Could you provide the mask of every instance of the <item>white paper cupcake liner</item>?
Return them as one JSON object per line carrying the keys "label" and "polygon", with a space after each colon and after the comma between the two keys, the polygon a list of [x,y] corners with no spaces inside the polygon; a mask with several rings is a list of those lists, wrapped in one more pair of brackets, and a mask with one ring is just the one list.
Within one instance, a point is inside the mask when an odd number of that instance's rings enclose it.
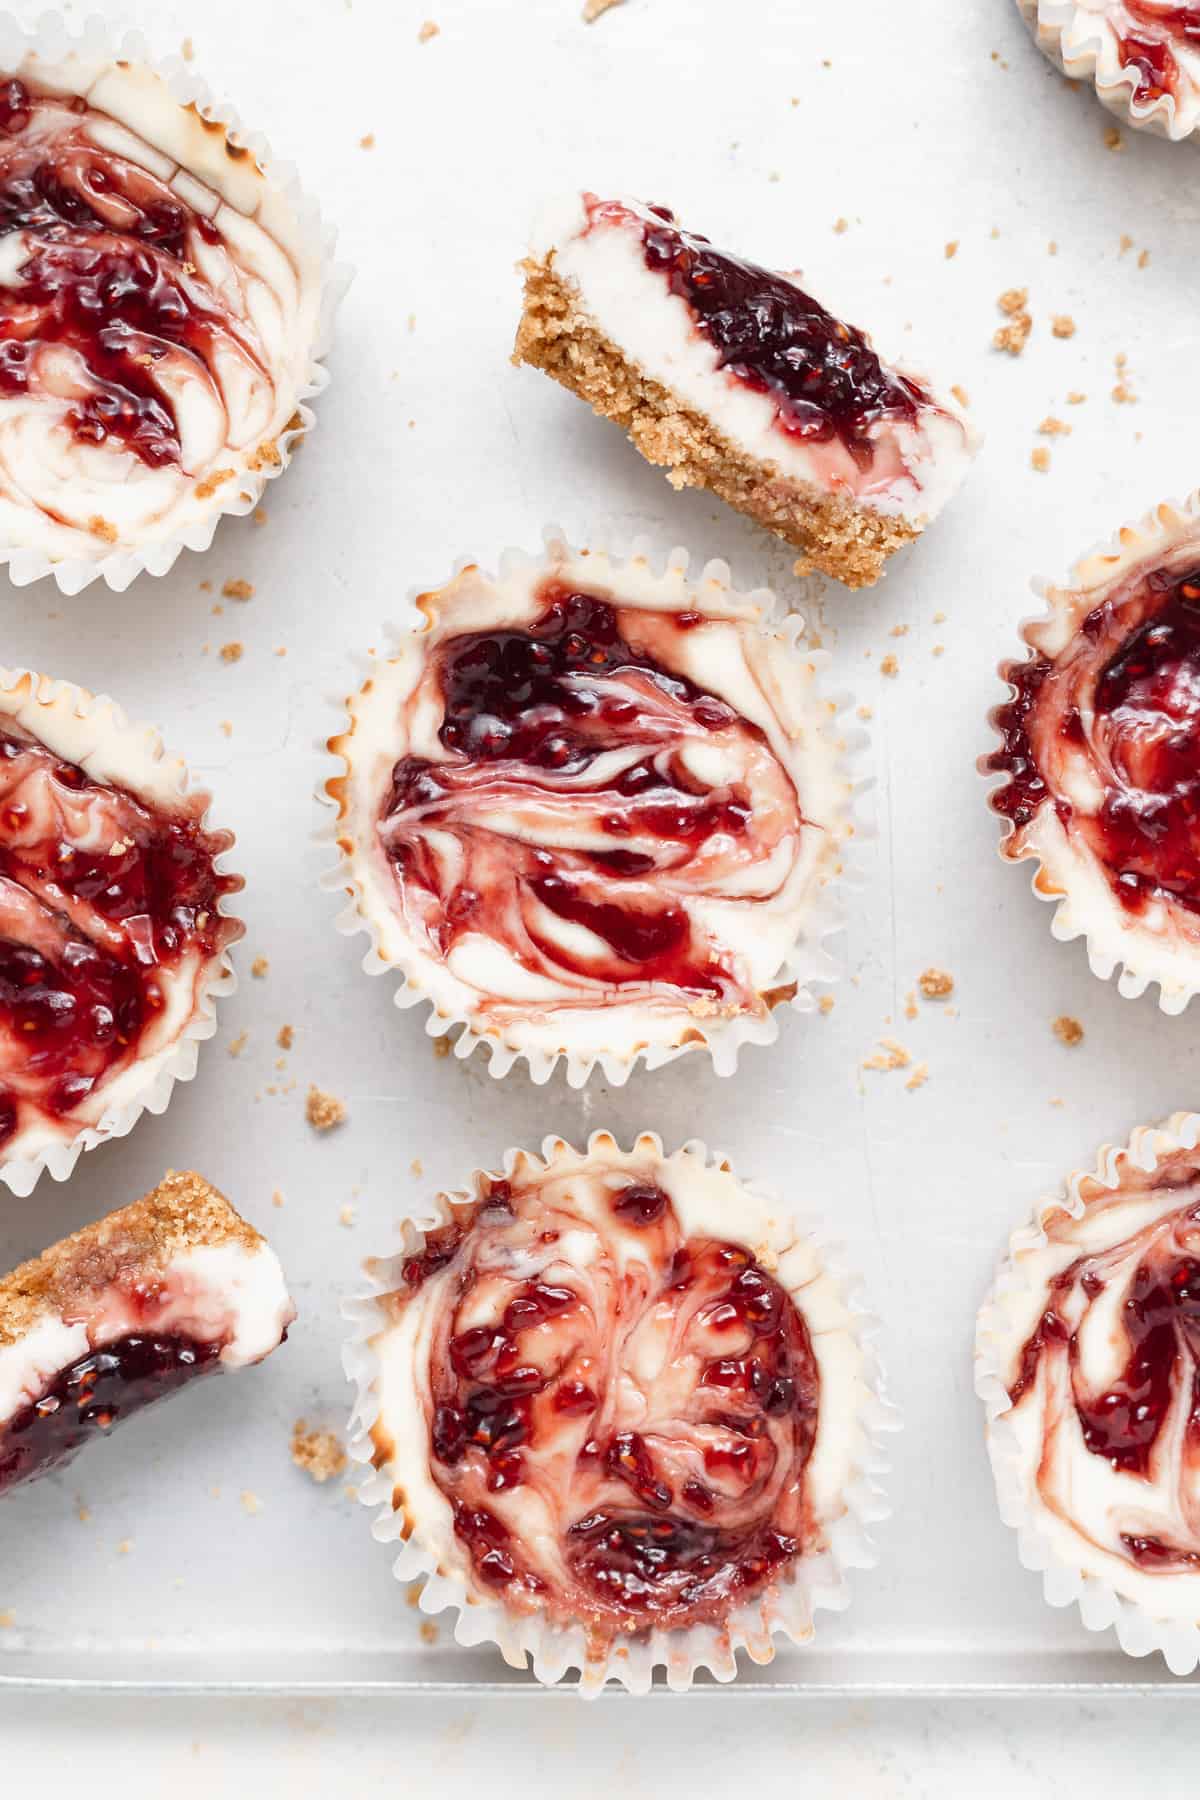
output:
{"label": "white paper cupcake liner", "polygon": [[[813,728],[835,753],[837,855],[823,882],[812,886],[801,933],[763,993],[795,988],[762,1015],[744,1014],[728,1019],[691,1018],[680,1030],[686,1041],[589,1054],[574,1050],[515,1047],[498,1031],[479,1029],[468,1012],[436,1005],[421,983],[422,956],[394,935],[390,949],[383,944],[384,927],[365,889],[358,846],[346,830],[347,805],[337,791],[350,773],[350,760],[340,747],[350,734],[319,743],[337,757],[338,773],[320,784],[316,798],[336,815],[316,831],[317,844],[336,847],[337,862],[321,876],[321,887],[349,897],[335,925],[343,936],[365,933],[371,943],[361,965],[369,975],[398,974],[395,1004],[402,1009],[430,1005],[425,1031],[432,1038],[454,1033],[454,1055],[464,1060],[481,1044],[488,1048],[490,1073],[498,1080],[523,1061],[534,1084],[543,1085],[562,1062],[570,1087],[581,1088],[595,1070],[611,1085],[623,1085],[638,1065],[653,1071],[690,1051],[707,1051],[717,1075],[733,1075],[743,1044],[770,1045],[779,1037],[779,1012],[784,1005],[806,1014],[816,1007],[811,984],[830,985],[840,978],[841,966],[828,949],[829,939],[845,928],[845,917],[838,891],[855,886],[852,845],[870,834],[856,813],[858,799],[871,785],[858,766],[868,740],[853,720],[853,697],[845,693],[822,695],[819,683],[829,663],[828,653],[806,647],[804,617],[782,610],[770,589],[737,590],[726,562],[713,559],[689,579],[689,552],[680,546],[667,552],[647,538],[636,537],[625,556],[609,548],[602,534],[590,534],[587,550],[574,550],[559,527],[546,527],[543,559],[509,548],[499,558],[499,577],[544,563],[548,570],[554,555],[586,555],[595,582],[620,581],[622,569],[663,569],[653,580],[698,595],[706,588],[758,612],[757,625],[794,659],[799,678],[811,686],[811,705],[821,713]],[[425,590],[414,587],[389,635],[398,644],[424,622],[418,603]],[[353,666],[363,682],[378,677],[380,661],[360,656]],[[340,694],[333,701],[345,726],[349,702]],[[454,576],[477,561],[464,556],[453,567]]]}
{"label": "white paper cupcake liner", "polygon": [[[1117,989],[1124,998],[1138,999],[1151,985],[1159,986],[1159,1008],[1168,1015],[1181,1013],[1200,987],[1200,943],[1181,949],[1135,921],[1124,920],[1104,873],[1081,851],[1059,841],[1066,835],[1052,827],[1049,848],[1026,843],[1014,856],[1006,847],[1016,832],[1012,821],[1003,817],[998,853],[1005,862],[1033,861],[1032,891],[1039,900],[1056,905],[1049,927],[1055,940],[1066,942],[1083,937],[1091,972],[1106,982],[1118,971]],[[1047,603],[1045,612],[1022,620],[1018,633],[1028,652],[1054,656],[1069,625],[1077,624],[1098,601],[1099,595],[1136,565],[1172,551],[1182,538],[1196,534],[1197,561],[1200,565],[1200,494],[1199,490],[1181,502],[1164,502],[1092,549],[1076,562],[1063,586],[1036,579],[1031,586]],[[991,804],[1010,779],[988,767],[990,753],[979,759],[979,770],[992,785]],[[1009,671],[1021,663],[1006,658],[997,671],[1014,694]],[[988,715],[994,731],[1004,702]]]}
{"label": "white paper cupcake liner", "polygon": [[1047,1244],[1045,1225],[1058,1213],[1077,1220],[1086,1212],[1083,1188],[1117,1190],[1124,1165],[1151,1173],[1162,1159],[1179,1150],[1193,1150],[1200,1139],[1200,1115],[1180,1111],[1159,1126],[1136,1128],[1126,1146],[1102,1146],[1093,1169],[1073,1172],[1058,1192],[1039,1204],[1030,1223],[1014,1232],[992,1287],[978,1314],[975,1349],[975,1389],[985,1406],[988,1447],[1001,1519],[1017,1533],[1019,1561],[1025,1569],[1042,1575],[1045,1601],[1057,1609],[1077,1604],[1083,1624],[1090,1632],[1113,1628],[1123,1651],[1137,1658],[1158,1650],[1174,1674],[1189,1675],[1200,1663],[1200,1594],[1195,1621],[1159,1617],[1094,1573],[1068,1564],[1040,1527],[1026,1496],[1022,1452],[1013,1420],[1005,1365],[1012,1312],[1035,1291],[1018,1262],[1019,1256]]}
{"label": "white paper cupcake liner", "polygon": [[[156,728],[131,723],[111,699],[28,670],[0,668],[0,716],[15,716],[49,747],[71,762],[85,763],[102,744],[107,776],[151,804],[167,804],[192,791],[183,759],[166,753]],[[237,990],[236,976],[227,949],[211,961],[199,987],[192,1015],[175,1038],[148,1057],[139,1058],[100,1089],[105,1109],[97,1121],[49,1143],[32,1155],[6,1156],[0,1149],[0,1181],[19,1197],[27,1197],[44,1171],[57,1181],[67,1180],[82,1153],[129,1132],[144,1111],[159,1115],[166,1109],[176,1082],[191,1080],[196,1071],[199,1044],[214,1034],[217,1022],[215,1002]],[[227,866],[234,845],[231,833],[223,832],[231,840],[213,861],[217,873],[236,882],[235,893],[244,884]],[[208,795],[199,789],[206,808],[197,821],[203,830],[217,829],[209,822]],[[236,920],[223,895],[217,909],[222,916]]]}
{"label": "white paper cupcake liner", "polygon": [[290,208],[321,273],[319,318],[306,377],[297,392],[294,416],[273,441],[278,458],[255,470],[242,469],[236,481],[223,483],[212,497],[211,511],[170,537],[130,549],[115,550],[99,558],[53,557],[37,550],[0,544],[0,562],[14,585],[22,587],[50,575],[64,595],[75,595],[99,578],[113,591],[123,592],[141,572],[161,577],[171,569],[182,550],[207,551],[222,516],[245,516],[259,504],[265,485],[288,467],[293,449],[316,422],[309,402],[329,385],[330,376],[322,361],[330,346],[336,311],[354,276],[350,265],[334,262],[336,230],[322,219],[319,205],[305,192],[292,165],[274,156],[264,135],[245,129],[231,104],[219,99],[182,56],[153,57],[139,31],[122,31],[102,18],[91,17],[76,30],[61,14],[49,12],[27,25],[8,13],[0,13],[0,69],[12,69],[31,52],[50,62],[73,53],[96,59],[120,59],[146,67],[161,77],[173,99],[224,127],[229,140],[249,153]]}
{"label": "white paper cupcake liner", "polygon": [[[824,1525],[828,1548],[801,1556],[791,1567],[794,1579],[771,1585],[729,1613],[725,1623],[616,1639],[602,1660],[589,1647],[582,1625],[557,1625],[540,1614],[520,1615],[470,1589],[461,1573],[443,1568],[396,1502],[387,1466],[373,1468],[379,1363],[372,1340],[392,1322],[380,1301],[401,1284],[403,1263],[424,1247],[426,1233],[453,1220],[456,1209],[476,1202],[476,1183],[489,1172],[476,1170],[469,1188],[437,1196],[425,1210],[401,1223],[402,1248],[396,1255],[366,1264],[370,1289],[342,1306],[355,1331],[343,1351],[344,1370],[356,1390],[347,1445],[350,1458],[368,1470],[356,1493],[361,1503],[376,1511],[371,1532],[378,1542],[400,1545],[391,1570],[399,1583],[423,1582],[419,1606],[428,1615],[455,1608],[454,1638],[461,1645],[495,1644],[510,1667],[531,1670],[538,1681],[551,1686],[577,1670],[579,1693],[594,1698],[610,1681],[635,1694],[648,1691],[659,1668],[673,1691],[686,1691],[701,1673],[727,1684],[737,1676],[737,1651],[762,1666],[774,1659],[776,1636],[802,1646],[813,1638],[815,1610],[844,1611],[850,1602],[848,1571],[873,1568],[879,1558],[869,1530],[892,1515],[877,1478],[889,1469],[882,1441],[900,1427],[900,1415],[885,1395],[885,1382],[874,1349],[878,1321],[858,1304],[858,1280],[847,1273],[822,1227],[783,1208],[770,1188],[738,1178],[743,1191],[780,1211],[757,1255],[769,1248],[781,1255],[802,1238],[814,1245],[835,1291],[840,1327],[852,1335],[861,1357],[858,1378],[861,1400],[851,1473],[843,1488],[844,1513]],[[540,1163],[529,1151],[509,1150],[492,1178],[511,1177],[519,1163],[536,1171],[562,1160],[579,1162],[579,1152],[553,1134],[543,1141]],[[731,1171],[729,1160],[692,1139],[668,1160],[695,1158],[701,1166]],[[616,1142],[606,1130],[589,1136],[587,1154]],[[635,1140],[662,1156],[662,1140],[645,1131]],[[737,1217],[729,1218],[729,1236],[740,1242]],[[803,1315],[803,1292],[792,1293]]]}
{"label": "white paper cupcake liner", "polygon": [[1071,80],[1089,82],[1105,107],[1134,129],[1147,130],[1175,142],[1191,138],[1200,122],[1200,89],[1188,72],[1181,70],[1181,93],[1164,92],[1151,99],[1138,100],[1139,79],[1136,67],[1121,65],[1118,34],[1104,10],[1075,0],[1017,0],[1018,7],[1043,53]]}

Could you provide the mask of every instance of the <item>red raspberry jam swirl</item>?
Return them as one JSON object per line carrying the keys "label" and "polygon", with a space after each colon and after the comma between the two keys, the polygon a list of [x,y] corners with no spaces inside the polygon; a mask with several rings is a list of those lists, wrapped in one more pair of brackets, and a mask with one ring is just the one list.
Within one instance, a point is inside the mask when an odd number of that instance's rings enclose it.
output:
{"label": "red raspberry jam swirl", "polygon": [[[432,652],[411,710],[433,697],[442,719],[437,735],[445,760],[408,756],[397,762],[378,824],[380,842],[395,871],[407,918],[431,952],[444,961],[466,937],[481,934],[503,944],[519,963],[561,987],[564,1005],[598,1006],[672,989],[712,1007],[761,1010],[762,1002],[746,981],[738,959],[695,916],[698,903],[728,894],[748,902],[768,900],[784,886],[796,860],[803,821],[794,785],[761,731],[719,698],[671,670],[671,652],[683,637],[706,628],[701,614],[637,611],[547,580],[540,593],[541,615],[527,627],[447,637]],[[737,774],[711,784],[693,772],[686,753],[699,743]]]}
{"label": "red raspberry jam swirl", "polygon": [[106,1084],[132,1061],[172,1041],[192,1016],[194,1004],[215,960],[242,931],[239,924],[220,915],[219,904],[241,881],[217,873],[214,860],[233,842],[229,834],[205,832],[201,824],[205,801],[200,795],[181,798],[175,812],[157,812],[123,789],[94,781],[78,766],[59,758],[12,718],[0,715],[0,1153],[30,1124],[52,1122],[69,1131],[99,1118]]}
{"label": "red raspberry jam swirl", "polygon": [[697,330],[718,352],[718,366],[750,388],[769,395],[777,409],[776,426],[789,436],[804,443],[820,444],[838,438],[860,470],[868,470],[876,454],[871,432],[883,422],[912,424],[920,411],[935,404],[920,385],[884,365],[862,332],[836,318],[793,281],[714,248],[707,238],[684,231],[668,208],[653,206],[647,221],[620,203],[585,197],[590,229],[609,221],[640,229],[646,267],[665,278],[670,292],[687,303]]}
{"label": "red raspberry jam swirl", "polygon": [[90,1352],[60,1372],[37,1396],[0,1424],[0,1493],[66,1465],[93,1439],[108,1435],[115,1425],[188,1382],[219,1369],[221,1341],[198,1341],[174,1334],[159,1335],[133,1332]]}
{"label": "red raspberry jam swirl", "polygon": [[[1079,1256],[1050,1280],[1046,1310],[1021,1350],[1009,1396],[1015,1409],[1025,1402],[1042,1407],[1044,1439],[1038,1477],[1053,1489],[1059,1438],[1073,1417],[1086,1451],[1132,1481],[1120,1488],[1120,1504],[1109,1508],[1116,1539],[1104,1545],[1151,1572],[1200,1567],[1200,1201],[1196,1197],[1196,1153],[1178,1153],[1150,1176],[1128,1172],[1116,1199],[1129,1198],[1132,1191],[1170,1195],[1186,1189],[1186,1203],[1105,1249]],[[1086,1373],[1090,1331],[1119,1366],[1100,1385]],[[1044,1496],[1059,1508],[1071,1505],[1068,1493]]]}
{"label": "red raspberry jam swirl", "polygon": [[[992,807],[1016,827],[1005,852],[1019,851],[1025,833],[1043,807],[1053,807],[1063,830],[1101,865],[1125,913],[1141,916],[1152,903],[1165,903],[1190,932],[1200,932],[1200,604],[1200,567],[1186,570],[1141,571],[1085,617],[1065,649],[1053,661],[1038,655],[1003,670],[1016,695],[993,715],[1004,745],[984,766],[1012,778],[992,796]],[[1067,796],[1088,789],[1103,795],[1092,810],[1084,811]]]}
{"label": "red raspberry jam swirl", "polygon": [[773,1581],[817,1537],[806,1498],[806,1472],[818,1429],[819,1375],[806,1324],[789,1295],[742,1245],[704,1237],[685,1238],[666,1191],[623,1173],[584,1173],[556,1184],[493,1180],[484,1198],[427,1238],[423,1254],[409,1259],[394,1306],[429,1303],[427,1392],[432,1476],[453,1510],[454,1526],[481,1587],[517,1610],[546,1609],[552,1616],[585,1623],[594,1642],[629,1632],[717,1623]]}
{"label": "red raspberry jam swirl", "polygon": [[[1149,104],[1168,94],[1177,94],[1181,71],[1172,45],[1180,43],[1191,50],[1200,50],[1200,8],[1156,5],[1153,0],[1121,0],[1114,23],[1121,67],[1133,70],[1136,78],[1133,100],[1139,104]],[[1132,29],[1122,28],[1125,17],[1132,21]],[[1148,35],[1138,26],[1150,29]]]}

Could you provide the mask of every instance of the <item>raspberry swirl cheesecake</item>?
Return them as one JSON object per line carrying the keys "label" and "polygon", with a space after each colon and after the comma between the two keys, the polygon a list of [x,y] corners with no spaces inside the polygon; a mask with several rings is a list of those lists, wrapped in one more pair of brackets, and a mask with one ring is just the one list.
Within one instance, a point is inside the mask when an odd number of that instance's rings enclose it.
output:
{"label": "raspberry swirl cheesecake", "polygon": [[1165,505],[1077,564],[1066,588],[1047,587],[1049,615],[1022,627],[1030,657],[1001,667],[1013,697],[991,715],[1002,745],[980,763],[984,773],[1007,777],[990,802],[1007,826],[1000,853],[1009,860],[1038,859],[1035,893],[1061,902],[1052,928],[1059,939],[1086,935],[1092,969],[1105,980],[1122,963],[1121,993],[1137,996],[1152,981],[1160,984],[1163,1010],[1179,1012],[1200,981],[1200,502],[1195,497],[1182,507]]}
{"label": "raspberry swirl cheesecake", "polygon": [[75,1234],[0,1279],[0,1494],[64,1466],[83,1448],[134,1413],[198,1378],[258,1363],[278,1347],[295,1315],[278,1261],[264,1239],[199,1174],[170,1172],[149,1195]]}
{"label": "raspberry swirl cheesecake", "polygon": [[1137,1130],[1126,1148],[1101,1151],[1094,1174],[1072,1175],[1061,1193],[1041,1207],[1032,1225],[1015,1234],[993,1292],[978,1315],[977,1387],[987,1406],[989,1447],[1003,1519],[1020,1531],[1021,1560],[1031,1569],[1044,1570],[1047,1599],[1059,1605],[1078,1599],[1085,1624],[1094,1629],[1115,1625],[1123,1648],[1135,1655],[1159,1648],[1177,1673],[1188,1672],[1200,1662],[1200,1148],[1200,1117],[1179,1113],[1160,1128]]}
{"label": "raspberry swirl cheesecake", "polygon": [[1175,141],[1190,137],[1200,122],[1200,6],[1176,4],[1174,0],[1018,0],[1019,7],[1044,53],[1073,80],[1091,81],[1104,104],[1136,128],[1150,130]]}
{"label": "raspberry swirl cheesecake", "polygon": [[243,882],[218,866],[233,842],[231,834],[207,828],[208,795],[186,790],[183,763],[165,757],[156,732],[128,724],[113,703],[32,673],[0,671],[0,1178],[18,1193],[27,1193],[44,1166],[58,1179],[68,1175],[81,1150],[129,1130],[144,1106],[161,1112],[175,1080],[194,1073],[197,1042],[216,1028],[212,1000],[234,987],[228,949],[244,930],[223,908]]}
{"label": "raspberry swirl cheesecake", "polygon": [[797,572],[816,567],[855,589],[878,581],[888,557],[918,536],[958,487],[976,447],[973,432],[952,401],[935,395],[924,379],[881,361],[864,332],[835,317],[788,276],[767,271],[684,229],[666,208],[583,193],[547,209],[525,268],[525,303],[513,359],[541,369],[623,427],[646,460],[667,467],[672,485],[705,487],[803,552]]}
{"label": "raspberry swirl cheesecake", "polygon": [[691,581],[678,558],[659,576],[640,555],[623,564],[555,542],[541,562],[510,558],[497,578],[470,564],[444,588],[418,597],[415,626],[349,702],[349,729],[329,741],[346,770],[326,783],[342,862],[327,880],[352,895],[344,929],[369,928],[377,948],[366,966],[404,972],[400,1003],[432,1002],[431,1031],[465,1021],[459,1055],[486,1040],[496,1075],[524,1055],[538,1080],[564,1055],[571,1081],[580,1083],[597,1060],[618,1081],[641,1054],[654,1066],[687,1048],[707,1044],[724,1071],[743,1040],[770,1041],[777,1033],[772,1009],[785,1000],[809,1001],[802,983],[832,970],[819,939],[835,924],[824,891],[840,867],[850,786],[841,770],[832,708],[816,691],[816,662],[770,625],[769,597],[735,594],[722,564]]}
{"label": "raspberry swirl cheesecake", "polygon": [[163,574],[183,546],[206,548],[221,512],[246,512],[286,460],[290,440],[311,420],[299,403],[325,379],[313,362],[321,346],[324,255],[310,208],[207,108],[206,90],[188,76],[171,80],[117,52],[94,33],[51,49],[10,29],[0,44],[0,549],[17,582],[51,572],[72,593],[98,575],[123,588],[142,567]]}
{"label": "raspberry swirl cheesecake", "polygon": [[666,1157],[659,1139],[645,1133],[628,1153],[599,1131],[583,1153],[548,1138],[541,1157],[514,1152],[503,1173],[477,1173],[471,1192],[440,1198],[438,1217],[424,1232],[406,1226],[404,1254],[376,1268],[378,1295],[355,1309],[364,1334],[347,1359],[360,1391],[354,1454],[378,1471],[359,1494],[385,1508],[376,1534],[405,1540],[396,1575],[435,1574],[422,1604],[465,1606],[459,1639],[497,1641],[509,1661],[553,1682],[573,1666],[591,1691],[611,1678],[640,1689],[660,1663],[683,1686],[700,1665],[729,1680],[739,1647],[766,1662],[777,1630],[800,1642],[811,1636],[814,1604],[845,1604],[842,1568],[867,1552],[859,1506],[880,1517],[862,1471],[875,1463],[870,1433],[887,1418],[851,1311],[815,1240],[697,1144]]}

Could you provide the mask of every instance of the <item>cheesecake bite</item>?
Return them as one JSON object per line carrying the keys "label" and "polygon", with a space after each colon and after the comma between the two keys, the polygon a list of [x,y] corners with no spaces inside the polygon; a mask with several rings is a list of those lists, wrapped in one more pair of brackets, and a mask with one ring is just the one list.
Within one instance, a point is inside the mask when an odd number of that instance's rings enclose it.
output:
{"label": "cheesecake bite", "polygon": [[623,565],[556,543],[541,563],[512,560],[498,578],[473,565],[417,603],[419,621],[349,702],[350,728],[329,743],[347,771],[327,782],[343,862],[329,880],[353,896],[350,924],[368,924],[380,964],[405,972],[404,1004],[427,997],[441,1022],[462,1022],[500,1056],[497,1074],[522,1054],[542,1079],[560,1054],[577,1080],[598,1060],[619,1080],[641,1053],[656,1062],[691,1046],[773,1038],[772,1010],[830,967],[819,940],[831,926],[824,890],[840,870],[849,795],[830,706],[817,692],[815,660],[772,627],[763,599],[736,595],[718,564],[695,582],[678,562],[657,576],[640,556]]}
{"label": "cheesecake bite", "polygon": [[295,1315],[278,1261],[262,1237],[199,1174],[170,1172],[150,1194],[64,1240],[0,1279],[0,1494],[61,1467],[127,1417],[201,1377],[232,1371],[261,1361],[282,1342]]}
{"label": "cheesecake bite", "polygon": [[1018,0],[1018,5],[1044,53],[1074,81],[1090,81],[1104,104],[1135,128],[1151,130],[1176,142],[1191,137],[1200,121],[1200,6],[1175,4],[1173,0]]}
{"label": "cheesecake bite", "polygon": [[646,1134],[626,1153],[603,1131],[581,1153],[548,1139],[545,1160],[518,1152],[505,1174],[478,1174],[472,1194],[445,1199],[441,1220],[384,1272],[396,1284],[378,1298],[370,1347],[377,1371],[368,1449],[400,1529],[483,1615],[488,1636],[536,1647],[535,1662],[575,1662],[589,1687],[617,1677],[634,1649],[676,1671],[692,1656],[732,1673],[733,1649],[754,1642],[759,1660],[771,1655],[771,1631],[807,1638],[815,1589],[840,1579],[832,1541],[853,1514],[848,1489],[865,1450],[869,1368],[841,1293],[813,1240],[695,1145],[670,1157]]}
{"label": "cheesecake bite", "polygon": [[924,379],[881,361],[865,333],[835,317],[788,275],[769,272],[684,229],[667,208],[584,193],[547,210],[525,267],[525,302],[513,360],[540,368],[624,428],[647,460],[667,468],[672,485],[705,487],[801,551],[798,571],[814,567],[855,588],[877,581],[889,556],[920,535],[962,480],[976,444],[969,426],[952,401],[935,395]]}

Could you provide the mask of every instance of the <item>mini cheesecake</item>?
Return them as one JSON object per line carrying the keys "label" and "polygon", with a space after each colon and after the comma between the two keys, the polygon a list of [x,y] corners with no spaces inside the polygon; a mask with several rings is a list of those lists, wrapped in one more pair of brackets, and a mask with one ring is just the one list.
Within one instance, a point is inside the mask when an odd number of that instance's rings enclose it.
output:
{"label": "mini cheesecake", "polygon": [[0,1493],[62,1467],[90,1442],[109,1433],[118,1422],[196,1379],[260,1362],[282,1342],[295,1315],[275,1253],[216,1190],[195,1173],[169,1173],[149,1195],[69,1237],[0,1279]]}
{"label": "mini cheesecake", "polygon": [[669,1663],[701,1647],[732,1671],[731,1647],[754,1640],[758,1661],[770,1658],[772,1628],[807,1637],[814,1591],[839,1586],[834,1540],[848,1525],[867,1443],[869,1365],[839,1287],[815,1243],[769,1200],[692,1145],[670,1157],[649,1133],[624,1152],[607,1132],[596,1132],[584,1153],[548,1139],[544,1159],[518,1152],[504,1174],[478,1174],[472,1194],[446,1197],[441,1221],[389,1268],[398,1283],[376,1305],[373,1459],[409,1538],[462,1594],[503,1645],[507,1621],[535,1620],[577,1656],[587,1683],[617,1675],[632,1646],[650,1641]]}
{"label": "mini cheesecake", "polygon": [[580,1075],[599,1058],[617,1079],[640,1054],[656,1062],[690,1047],[774,1037],[773,1007],[804,998],[803,980],[833,972],[819,940],[831,928],[825,889],[840,874],[850,796],[831,704],[820,696],[816,662],[773,625],[762,597],[737,595],[716,566],[696,581],[677,562],[659,575],[639,556],[623,564],[556,543],[542,562],[511,560],[497,578],[472,565],[418,602],[420,621],[349,702],[350,728],[329,742],[346,771],[327,782],[343,862],[329,883],[346,886],[384,964],[404,971],[408,1003],[427,997],[442,1020],[463,1023],[504,1058],[526,1055],[546,1073],[559,1055]]}
{"label": "mini cheesecake", "polygon": [[247,511],[286,458],[287,441],[302,425],[297,406],[312,387],[322,304],[322,253],[291,192],[218,122],[178,98],[166,79],[146,66],[97,52],[90,38],[51,58],[31,47],[0,67],[0,540],[18,580],[69,561],[72,591],[98,570],[121,587],[141,565],[163,573],[183,542],[203,548],[223,510]]}
{"label": "mini cheesecake", "polygon": [[648,461],[667,467],[672,485],[705,487],[803,552],[798,569],[817,568],[855,589],[878,581],[889,555],[914,540],[946,503],[963,478],[976,445],[972,430],[952,401],[935,396],[923,379],[882,362],[864,332],[834,317],[791,278],[748,263],[682,228],[668,209],[586,193],[547,210],[525,265],[525,304],[513,359],[540,368],[624,428]]}
{"label": "mini cheesecake", "polygon": [[1133,126],[1178,141],[1191,137],[1200,122],[1200,6],[1175,4],[1175,0],[1018,0],[1019,8],[1044,53],[1074,81],[1091,81],[1103,104]]}
{"label": "mini cheesecake", "polygon": [[1028,657],[1001,666],[1012,696],[991,715],[1001,745],[981,762],[982,770],[1005,777],[990,801],[1006,827],[1000,853],[1008,860],[1036,859],[1035,892],[1060,903],[1053,930],[1059,938],[1086,936],[1093,970],[1104,979],[1122,964],[1121,992],[1137,996],[1152,982],[1160,984],[1163,1010],[1179,1012],[1200,984],[1200,500],[1180,507],[1165,505],[1077,564],[1065,585],[1047,588],[1048,614],[1023,626]]}

